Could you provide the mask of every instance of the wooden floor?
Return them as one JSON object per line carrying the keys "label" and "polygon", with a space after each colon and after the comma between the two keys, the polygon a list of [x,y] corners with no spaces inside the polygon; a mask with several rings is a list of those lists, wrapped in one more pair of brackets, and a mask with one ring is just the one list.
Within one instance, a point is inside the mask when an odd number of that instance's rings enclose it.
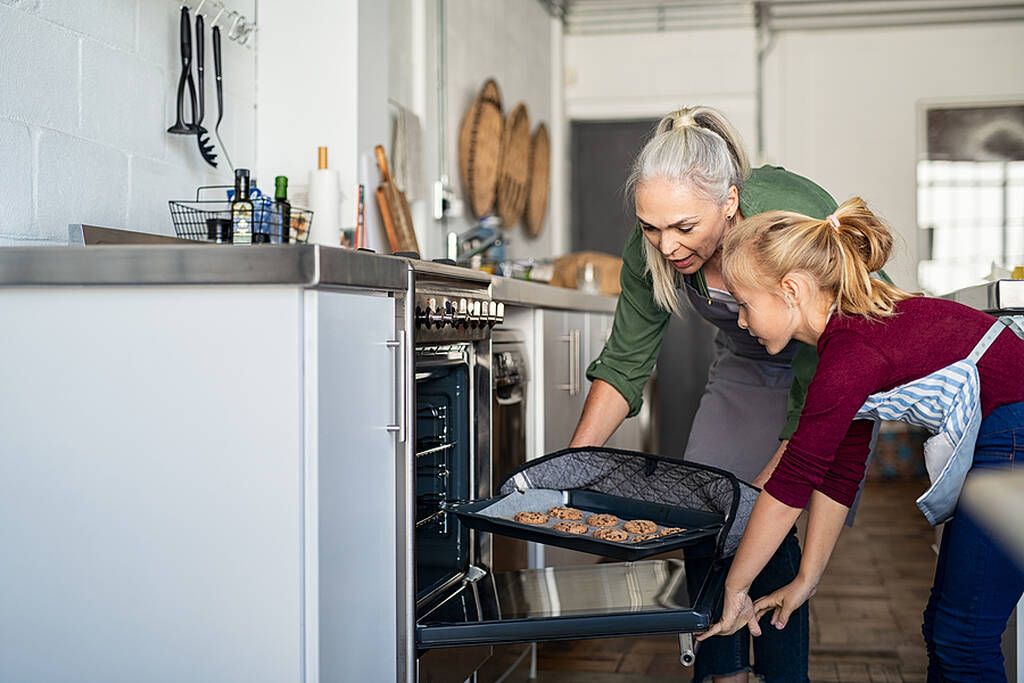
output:
{"label": "wooden floor", "polygon": [[[810,677],[814,682],[869,683],[925,682],[926,658],[920,628],[921,616],[928,594],[934,566],[934,533],[914,504],[925,483],[868,483],[855,526],[844,530],[824,579],[811,603],[811,634]],[[690,680],[692,670],[681,668],[678,662],[678,645],[675,637],[616,639],[543,644],[539,647],[538,670],[541,683],[664,683]]]}

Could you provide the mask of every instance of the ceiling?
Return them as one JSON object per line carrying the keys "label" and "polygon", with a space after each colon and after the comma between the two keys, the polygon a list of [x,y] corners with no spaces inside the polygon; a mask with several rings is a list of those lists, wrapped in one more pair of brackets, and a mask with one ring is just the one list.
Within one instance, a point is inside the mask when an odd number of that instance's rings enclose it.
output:
{"label": "ceiling", "polygon": [[568,34],[614,34],[763,26],[772,30],[812,30],[971,23],[999,21],[1024,21],[1024,0],[977,0],[973,2],[962,0],[539,0],[553,16],[561,18]]}

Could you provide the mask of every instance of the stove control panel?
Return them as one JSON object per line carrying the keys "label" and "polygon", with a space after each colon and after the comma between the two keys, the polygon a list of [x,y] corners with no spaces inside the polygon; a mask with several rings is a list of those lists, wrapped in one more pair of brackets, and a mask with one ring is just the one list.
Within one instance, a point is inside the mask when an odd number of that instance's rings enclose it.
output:
{"label": "stove control panel", "polygon": [[463,297],[436,295],[416,296],[415,323],[418,329],[428,329],[440,330],[447,328],[455,330],[472,330],[492,328],[504,321],[504,304],[487,299],[472,297]]}

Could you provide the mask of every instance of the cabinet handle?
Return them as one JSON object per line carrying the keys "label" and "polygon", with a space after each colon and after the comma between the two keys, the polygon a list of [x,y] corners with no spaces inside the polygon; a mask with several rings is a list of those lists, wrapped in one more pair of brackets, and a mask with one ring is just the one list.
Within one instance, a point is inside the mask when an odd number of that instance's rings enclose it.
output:
{"label": "cabinet handle", "polygon": [[578,329],[574,329],[570,331],[573,338],[573,346],[571,362],[574,373],[573,389],[570,391],[570,395],[575,396],[579,394],[581,389],[581,377],[582,373],[581,362],[582,358],[581,337],[582,331]]}
{"label": "cabinet handle", "polygon": [[556,386],[558,389],[567,391],[571,397],[580,394],[581,380],[580,360],[581,356],[581,331],[578,329],[570,329],[568,334],[561,337],[561,341],[567,342],[568,346],[568,360],[569,364],[568,373],[568,383]]}
{"label": "cabinet handle", "polygon": [[574,382],[573,357],[574,357],[574,330],[569,330],[569,333],[560,337],[560,341],[567,343],[568,359],[568,383],[557,385],[557,389],[566,391],[573,396]]}
{"label": "cabinet handle", "polygon": [[398,332],[398,339],[386,341],[386,346],[395,352],[394,362],[396,394],[394,407],[395,415],[395,423],[387,425],[387,431],[397,434],[397,440],[403,444],[406,440],[406,404],[405,397],[407,389],[407,379],[405,369],[405,347],[406,339],[404,330]]}

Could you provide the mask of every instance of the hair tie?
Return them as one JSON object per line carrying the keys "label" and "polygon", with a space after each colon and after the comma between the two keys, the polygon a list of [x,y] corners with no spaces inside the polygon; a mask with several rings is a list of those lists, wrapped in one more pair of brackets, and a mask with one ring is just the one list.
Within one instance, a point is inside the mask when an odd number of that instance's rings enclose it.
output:
{"label": "hair tie", "polygon": [[826,220],[831,224],[832,228],[838,231],[840,227],[840,223],[835,214],[828,215]]}

